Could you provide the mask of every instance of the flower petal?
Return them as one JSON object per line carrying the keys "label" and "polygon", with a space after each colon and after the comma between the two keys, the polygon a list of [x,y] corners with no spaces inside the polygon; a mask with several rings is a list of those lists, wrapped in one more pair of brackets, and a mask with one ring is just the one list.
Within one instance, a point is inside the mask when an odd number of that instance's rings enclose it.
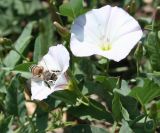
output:
{"label": "flower petal", "polygon": [[86,56],[90,56],[94,54],[94,48],[95,50],[94,45],[92,47],[92,45],[85,42],[81,42],[77,40],[76,36],[72,34],[71,36],[71,40],[72,39],[70,43],[70,47],[72,52],[75,56],[83,56],[81,57]]}
{"label": "flower petal", "polygon": [[50,47],[49,50],[49,52],[45,55],[40,63],[42,65],[47,67],[47,69],[52,70],[58,70],[62,71],[62,73],[66,71],[68,69],[69,65],[69,61],[70,59],[69,54],[67,50],[63,45],[59,44],[60,45]]}
{"label": "flower petal", "polygon": [[68,80],[66,74],[61,74],[58,78],[56,82],[55,83],[54,89],[55,91],[64,89],[67,84],[68,84]]}
{"label": "flower petal", "polygon": [[[94,9],[88,12],[84,15],[79,16],[75,21],[71,28],[71,44],[70,42],[71,50],[75,56],[89,56],[94,54],[95,53],[94,49],[97,49],[97,45],[101,43],[101,39],[103,38],[104,34],[104,30],[106,26],[105,23],[107,23],[110,13],[111,8],[110,6],[106,6],[99,9]],[[105,15],[104,13],[105,11]]]}
{"label": "flower petal", "polygon": [[[127,56],[131,50],[136,44],[140,39],[142,36],[142,31],[137,21],[125,11],[123,9],[116,7],[105,6],[103,7],[98,9],[94,9],[81,16],[77,18],[72,26],[71,32],[72,32],[70,45],[72,53],[77,56],[89,56],[95,54],[101,55],[107,58],[117,61],[119,61]],[[104,51],[104,50],[100,48],[105,44],[109,44],[111,45],[111,49],[107,51],[108,50]]]}
{"label": "flower petal", "polygon": [[43,80],[36,79],[32,78],[31,83],[31,91],[32,95],[31,99],[34,100],[42,100],[47,98],[48,96],[49,95],[55,91],[62,90],[64,89],[68,82],[68,80],[65,74],[63,74],[59,75],[59,76],[54,86],[53,84],[50,89],[49,87],[48,87]]}
{"label": "flower petal", "polygon": [[38,65],[43,66],[45,71],[50,70],[61,70],[61,68],[58,62],[56,62],[58,61],[54,59],[51,55],[47,53],[38,64]]}
{"label": "flower petal", "polygon": [[107,37],[112,45],[112,42],[116,40],[122,36],[131,32],[134,32],[140,30],[141,32],[141,29],[137,21],[124,10],[118,7],[112,7],[111,13],[110,16],[106,30],[105,37],[107,40]]}
{"label": "flower petal", "polygon": [[116,41],[114,43],[112,47],[112,50],[108,51],[99,51],[101,50],[97,51],[97,53],[95,54],[101,55],[111,60],[117,61],[117,62],[123,59],[128,55],[131,50],[140,39],[142,36],[142,31],[138,30],[139,31],[132,32],[128,34],[124,35]]}
{"label": "flower petal", "polygon": [[44,81],[39,80],[41,81],[37,81],[33,79],[31,81],[31,91],[32,95],[31,99],[34,100],[42,100],[47,98],[49,94],[50,95],[53,91],[54,93],[54,89],[49,88],[45,85]]}
{"label": "flower petal", "polygon": [[44,67],[44,71],[43,72],[47,71],[46,70],[51,72],[52,70],[54,71],[58,70],[61,71],[59,75],[59,73],[57,74],[58,78],[56,81],[50,80],[52,79],[46,81],[45,79],[44,81],[44,76],[43,74],[39,77],[36,76],[32,78],[31,83],[31,87],[32,99],[42,100],[47,98],[48,96],[49,95],[55,91],[64,89],[64,85],[67,85],[68,80],[67,79],[65,76],[65,73],[69,66],[69,61],[70,59],[69,54],[66,48],[62,45],[56,45],[58,46],[54,46],[50,47],[49,51],[42,59],[39,63],[38,65]]}

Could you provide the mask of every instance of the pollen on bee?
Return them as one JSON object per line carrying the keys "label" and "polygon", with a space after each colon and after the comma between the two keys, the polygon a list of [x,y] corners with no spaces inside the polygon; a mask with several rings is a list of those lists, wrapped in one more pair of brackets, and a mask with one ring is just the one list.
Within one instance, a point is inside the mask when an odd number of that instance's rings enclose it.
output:
{"label": "pollen on bee", "polygon": [[100,48],[102,49],[100,50],[107,51],[108,51],[112,49],[112,45],[109,43],[106,43],[102,44]]}

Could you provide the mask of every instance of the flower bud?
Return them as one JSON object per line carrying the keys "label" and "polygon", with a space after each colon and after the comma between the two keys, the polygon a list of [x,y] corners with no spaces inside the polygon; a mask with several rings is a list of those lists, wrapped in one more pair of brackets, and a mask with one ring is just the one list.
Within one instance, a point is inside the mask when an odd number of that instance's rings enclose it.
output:
{"label": "flower bud", "polygon": [[58,22],[54,21],[54,23],[53,23],[57,30],[59,34],[63,37],[65,37],[69,35],[69,33],[68,29],[64,27],[60,24]]}
{"label": "flower bud", "polygon": [[160,20],[159,22],[160,18],[160,7],[157,7],[156,12],[155,10],[154,17],[153,26],[155,30],[160,30]]}
{"label": "flower bud", "polygon": [[143,55],[143,48],[141,43],[139,43],[134,54],[137,59],[140,60]]}
{"label": "flower bud", "polygon": [[11,45],[12,43],[12,41],[11,40],[6,38],[0,37],[0,45]]}

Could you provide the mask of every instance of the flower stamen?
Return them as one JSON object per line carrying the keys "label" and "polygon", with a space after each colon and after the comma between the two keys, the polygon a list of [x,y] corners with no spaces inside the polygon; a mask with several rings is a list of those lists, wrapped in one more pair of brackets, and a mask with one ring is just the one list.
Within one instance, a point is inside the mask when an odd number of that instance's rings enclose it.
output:
{"label": "flower stamen", "polygon": [[109,43],[106,43],[102,44],[100,48],[102,49],[100,50],[107,51],[108,51],[112,49],[112,45]]}

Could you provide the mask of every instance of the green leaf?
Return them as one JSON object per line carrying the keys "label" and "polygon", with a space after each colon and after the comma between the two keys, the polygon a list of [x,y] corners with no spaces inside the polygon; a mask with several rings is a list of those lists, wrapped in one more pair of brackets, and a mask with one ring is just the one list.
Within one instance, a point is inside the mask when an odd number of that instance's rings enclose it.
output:
{"label": "green leaf", "polygon": [[152,25],[147,25],[143,28],[150,31],[152,30]]}
{"label": "green leaf", "polygon": [[110,132],[106,131],[106,129],[101,128],[93,126],[87,125],[78,125],[73,127],[68,131],[71,133],[108,133]]}
{"label": "green leaf", "polygon": [[[5,74],[4,70],[3,72],[2,70],[0,73],[0,93],[6,93],[5,78],[4,80]],[[1,66],[0,65],[0,67],[1,67]],[[3,99],[2,98],[2,100],[3,100]]]}
{"label": "green leaf", "polygon": [[104,65],[109,61],[105,58],[103,58],[99,60],[98,63],[102,65],[104,64]]}
{"label": "green leaf", "polygon": [[83,86],[82,93],[85,95],[90,95],[94,94],[101,98],[102,101],[106,103],[109,110],[111,110],[112,106],[112,104],[113,94],[108,91],[104,85],[97,82],[90,81],[86,81]]}
{"label": "green leaf", "polygon": [[148,35],[147,40],[146,38],[145,48],[146,48],[149,59],[151,65],[153,70],[160,71],[160,59],[159,61],[160,53],[160,49],[159,51],[160,47],[160,39],[158,39],[158,33],[154,32],[150,32]]}
{"label": "green leaf", "polygon": [[4,8],[11,6],[11,4],[14,2],[11,0],[1,0],[0,3],[1,8],[2,7],[6,7]]}
{"label": "green leaf", "polygon": [[32,62],[27,62],[29,63],[25,63],[18,65],[17,65],[13,68],[12,73],[17,74],[21,74],[21,77],[23,77],[27,79],[32,77],[32,74],[29,70],[30,66],[36,63]]}
{"label": "green leaf", "polygon": [[158,31],[158,37],[160,41],[160,31]]}
{"label": "green leaf", "polygon": [[[74,71],[75,74],[82,74],[87,77],[90,78],[92,77],[93,73],[93,69],[94,69],[92,65],[91,66],[92,63],[90,59],[86,58],[87,59],[78,58],[77,63],[76,65],[76,63],[74,64],[76,69]],[[89,66],[91,67],[88,67]]]}
{"label": "green leaf", "polygon": [[32,62],[28,62],[30,63],[25,63],[18,65],[15,66],[13,70],[20,71],[29,72],[29,67],[34,64],[36,63]]}
{"label": "green leaf", "polygon": [[122,95],[121,97],[121,102],[123,106],[127,111],[129,114],[130,119],[134,119],[141,114],[140,113],[140,112],[138,108],[138,101],[132,97],[128,96],[123,97]]}
{"label": "green leaf", "polygon": [[71,0],[67,3],[65,3],[59,7],[59,10],[61,15],[70,17],[74,19],[75,18],[79,15],[80,15],[81,12],[83,7],[82,0]]}
{"label": "green leaf", "polygon": [[32,73],[30,72],[18,71],[12,71],[12,73],[16,75],[16,74],[20,74],[21,76],[22,77],[26,79],[28,79],[32,77]]}
{"label": "green leaf", "polygon": [[5,133],[9,132],[10,128],[11,125],[13,120],[11,116],[5,117],[1,112],[0,115],[0,129],[1,133]]}
{"label": "green leaf", "polygon": [[114,97],[112,101],[112,110],[113,116],[116,121],[119,121],[123,118],[128,121],[129,120],[130,120],[128,111],[124,108],[121,102],[120,95],[116,92],[114,92]]}
{"label": "green leaf", "polygon": [[113,116],[116,121],[120,121],[122,119],[122,115],[121,111],[122,109],[121,105],[120,98],[119,94],[115,92],[114,95],[114,97],[112,101],[112,110]]}
{"label": "green leaf", "polygon": [[21,86],[20,87],[19,76],[21,75],[16,75],[12,80],[9,87],[7,88],[7,92],[5,100],[5,107],[7,112],[12,115],[18,116],[23,123],[24,121],[24,119],[26,112],[24,97],[23,92],[24,91],[20,90]]}
{"label": "green leaf", "polygon": [[143,85],[141,86],[134,87],[130,93],[129,92],[129,96],[131,96],[138,100],[140,103],[144,105],[145,104],[146,104],[155,98],[159,96],[160,96],[160,87],[155,83],[153,83],[155,82],[148,79],[144,79],[143,81]]}
{"label": "green leaf", "polygon": [[42,58],[43,54],[42,55],[42,50],[41,46],[45,44],[43,44],[41,43],[41,39],[40,35],[36,38],[35,42],[34,51],[34,55],[33,59],[36,63],[37,62]]}
{"label": "green leaf", "polygon": [[94,100],[90,99],[90,104],[87,106],[82,104],[76,107],[73,107],[69,108],[68,113],[73,115],[77,117],[92,119],[102,120],[106,120],[108,122],[113,123],[113,119],[111,114],[108,112],[106,110],[104,106],[98,102]]}
{"label": "green leaf", "polygon": [[128,123],[124,120],[122,120],[122,125],[120,129],[119,133],[133,133],[132,129],[130,128]]}
{"label": "green leaf", "polygon": [[[33,27],[35,23],[36,22],[32,22],[28,24],[27,25],[18,39],[15,43],[14,46],[17,51],[21,54],[23,54],[24,50],[26,49],[32,38],[31,34]],[[4,60],[4,64],[9,67],[13,67],[17,64],[21,57],[18,53],[13,50],[11,50],[7,56],[6,56]]]}
{"label": "green leaf", "polygon": [[77,103],[76,102],[77,96],[75,92],[68,90],[59,90],[61,91],[57,91],[52,94],[52,98],[53,97],[66,103],[73,104]]}
{"label": "green leaf", "polygon": [[44,55],[45,54],[47,53],[50,46],[53,45],[53,32],[54,30],[52,22],[50,18],[51,17],[46,17],[46,18],[39,21],[39,29],[40,31],[38,36],[35,41],[34,51],[34,55],[33,58],[34,62],[38,62]]}
{"label": "green leaf", "polygon": [[47,128],[48,122],[47,124],[48,118],[48,112],[45,112],[39,108],[37,108],[36,113],[37,111],[36,122],[36,126],[38,130],[38,133],[45,133],[45,129]]}
{"label": "green leaf", "polygon": [[25,1],[18,0],[14,1],[14,8],[17,10],[18,14],[23,15],[30,15],[34,13],[36,11],[42,9],[42,6],[39,0],[29,1]]}
{"label": "green leaf", "polygon": [[150,106],[149,118],[156,120],[160,122],[160,101],[155,101],[157,102],[152,103],[151,108]]}
{"label": "green leaf", "polygon": [[128,96],[131,91],[131,90],[128,84],[125,80],[122,80],[120,89],[116,89],[115,87],[114,92],[116,92],[121,95],[120,98],[120,99],[122,106],[122,113],[123,117],[125,120],[129,120],[129,115],[131,119],[133,119],[139,115],[138,106],[138,102],[133,98],[129,96]]}
{"label": "green leaf", "polygon": [[127,110],[121,105],[122,109],[121,111],[124,119],[128,121],[131,120],[129,118],[129,114]]}
{"label": "green leaf", "polygon": [[127,96],[130,92],[131,91],[129,87],[127,82],[124,80],[122,80],[121,87],[120,89],[114,89],[114,91],[115,91],[123,96]]}
{"label": "green leaf", "polygon": [[110,77],[102,76],[96,75],[98,76],[94,76],[94,79],[99,82],[105,87],[106,87],[106,88],[109,92],[113,92],[113,90],[116,86],[118,79],[119,78],[114,77]]}

